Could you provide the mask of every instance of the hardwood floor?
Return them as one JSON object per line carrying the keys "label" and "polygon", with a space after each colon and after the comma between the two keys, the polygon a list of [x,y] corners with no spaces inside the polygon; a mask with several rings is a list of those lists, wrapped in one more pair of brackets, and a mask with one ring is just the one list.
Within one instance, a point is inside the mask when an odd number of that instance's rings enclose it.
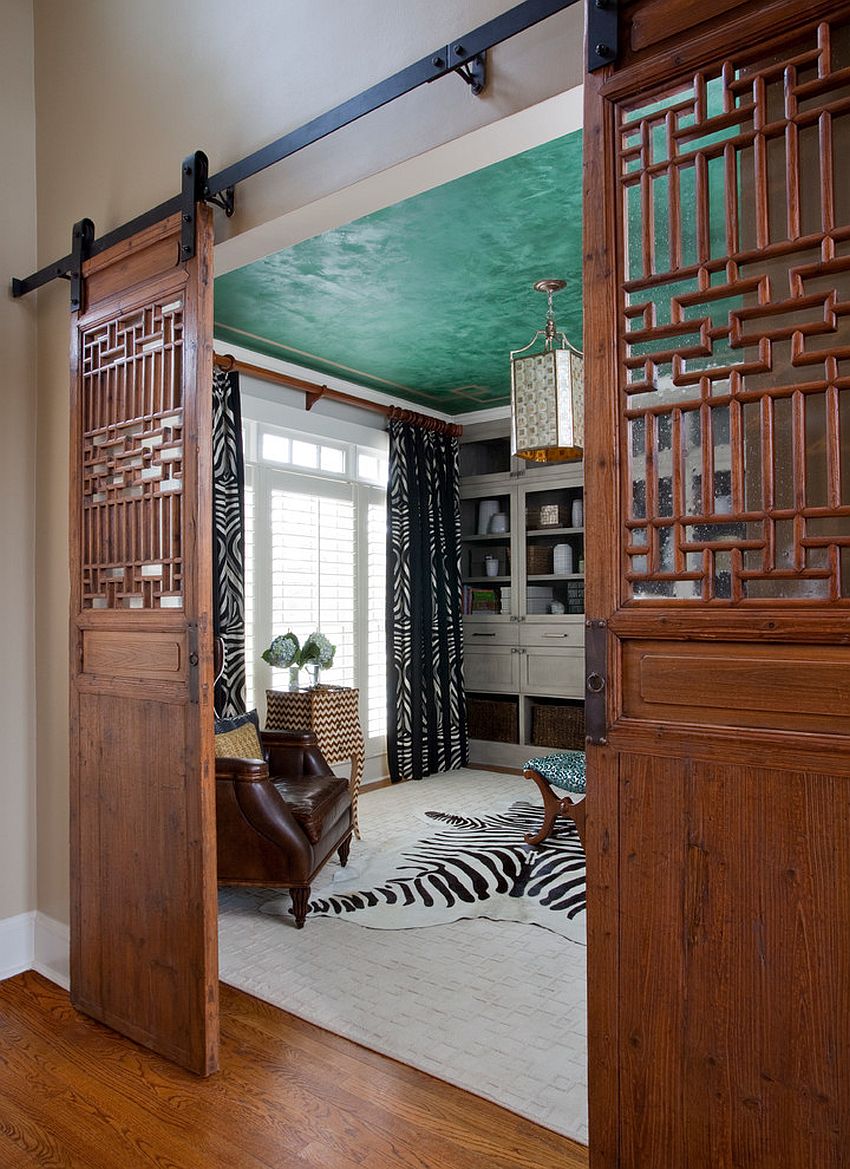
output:
{"label": "hardwood floor", "polygon": [[0,1168],[5,1169],[138,1169],[286,1169],[290,1166],[354,1169],[587,1169],[586,1150],[503,1109],[332,1034],[222,984],[221,991],[221,1072],[206,1080],[198,1079],[75,1012],[64,991],[31,971],[0,983]]}

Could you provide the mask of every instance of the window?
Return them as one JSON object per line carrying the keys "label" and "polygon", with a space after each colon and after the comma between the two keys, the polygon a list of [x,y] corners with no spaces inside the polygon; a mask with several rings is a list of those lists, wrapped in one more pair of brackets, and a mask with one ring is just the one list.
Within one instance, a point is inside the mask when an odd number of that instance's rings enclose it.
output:
{"label": "window", "polygon": [[[386,453],[378,448],[334,442],[277,430],[249,419],[246,424],[246,667],[248,708],[258,705],[267,686],[286,688],[289,670],[270,670],[258,657],[274,636],[291,628],[301,641],[318,628],[337,646],[333,668],[322,673],[323,682],[360,688],[362,725],[373,752],[386,731],[385,593]],[[252,464],[252,452],[260,453]]]}

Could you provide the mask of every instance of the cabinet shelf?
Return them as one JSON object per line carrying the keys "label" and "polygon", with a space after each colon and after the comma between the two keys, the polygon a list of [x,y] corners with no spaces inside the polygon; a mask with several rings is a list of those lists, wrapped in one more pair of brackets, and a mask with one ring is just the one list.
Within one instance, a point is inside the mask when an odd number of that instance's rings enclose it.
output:
{"label": "cabinet shelf", "polygon": [[550,536],[573,535],[583,535],[585,530],[584,527],[565,527],[553,528],[531,529],[527,529],[525,534],[527,539],[533,539]]}
{"label": "cabinet shelf", "polygon": [[464,584],[480,583],[497,584],[509,584],[511,580],[510,576],[503,575],[497,576],[478,575],[465,577],[463,579]]}
{"label": "cabinet shelf", "polygon": [[[527,581],[555,581],[578,580],[584,580],[585,574],[575,574],[536,574],[527,576]],[[506,578],[498,578],[501,579],[508,579]]]}
{"label": "cabinet shelf", "polygon": [[495,533],[497,532],[482,534],[475,534],[462,536],[462,542],[467,543],[482,543],[499,541],[510,542],[511,533],[508,531]]}

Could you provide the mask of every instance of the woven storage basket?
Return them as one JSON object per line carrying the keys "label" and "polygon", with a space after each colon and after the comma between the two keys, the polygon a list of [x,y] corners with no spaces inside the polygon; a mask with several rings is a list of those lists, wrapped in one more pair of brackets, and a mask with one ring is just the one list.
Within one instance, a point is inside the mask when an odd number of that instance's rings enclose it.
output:
{"label": "woven storage basket", "polygon": [[545,504],[538,507],[530,507],[526,509],[526,528],[531,529],[569,527],[571,523],[571,507],[567,504]]}
{"label": "woven storage basket", "polygon": [[469,738],[501,742],[518,743],[518,704],[514,701],[504,701],[485,699],[467,698],[467,717]]}
{"label": "woven storage basket", "polygon": [[526,566],[528,575],[534,575],[553,574],[553,548],[542,545],[528,544],[526,554]]}
{"label": "woven storage basket", "polygon": [[585,714],[583,705],[571,705],[532,704],[532,728],[531,741],[534,745],[576,750],[585,750]]}

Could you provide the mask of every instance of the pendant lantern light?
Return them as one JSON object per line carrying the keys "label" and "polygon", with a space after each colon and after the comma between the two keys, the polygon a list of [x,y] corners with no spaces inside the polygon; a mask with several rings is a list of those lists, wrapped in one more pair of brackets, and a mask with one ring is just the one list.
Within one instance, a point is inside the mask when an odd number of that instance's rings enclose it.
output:
{"label": "pendant lantern light", "polygon": [[[511,352],[512,449],[516,456],[536,463],[553,463],[580,458],[583,452],[584,432],[584,385],[583,356],[555,326],[552,302],[553,295],[565,287],[565,281],[558,279],[543,279],[534,284],[535,290],[547,293],[548,300],[546,324],[524,348]],[[542,337],[542,351],[528,352],[537,346]]]}

